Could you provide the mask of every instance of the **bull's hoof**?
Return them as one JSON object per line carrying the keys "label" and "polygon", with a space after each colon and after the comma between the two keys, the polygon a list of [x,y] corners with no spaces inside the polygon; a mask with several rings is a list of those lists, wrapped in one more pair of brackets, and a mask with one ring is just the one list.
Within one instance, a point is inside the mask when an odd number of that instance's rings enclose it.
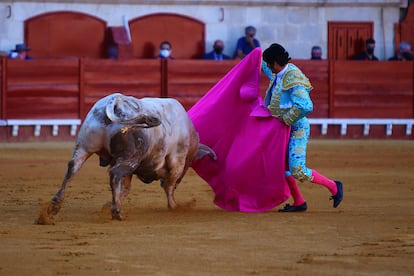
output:
{"label": "bull's hoof", "polygon": [[34,223],[40,225],[54,225],[55,223],[53,217],[51,217],[43,213],[41,213],[38,218],[39,219],[36,219]]}
{"label": "bull's hoof", "polygon": [[53,216],[50,215],[49,210],[51,203],[49,202],[50,203],[43,204],[41,207],[40,211],[39,216],[35,221],[34,223],[36,224],[43,225],[51,225],[55,224]]}
{"label": "bull's hoof", "polygon": [[178,206],[175,202],[171,202],[169,203],[168,204],[168,208],[169,210],[173,210],[177,209],[177,205]]}
{"label": "bull's hoof", "polygon": [[52,200],[48,205],[47,210],[47,214],[52,215],[56,215],[60,210],[62,206],[61,203],[56,203]]}
{"label": "bull's hoof", "polygon": [[112,210],[112,219],[114,220],[123,221],[125,219],[121,213],[121,212],[116,210]]}

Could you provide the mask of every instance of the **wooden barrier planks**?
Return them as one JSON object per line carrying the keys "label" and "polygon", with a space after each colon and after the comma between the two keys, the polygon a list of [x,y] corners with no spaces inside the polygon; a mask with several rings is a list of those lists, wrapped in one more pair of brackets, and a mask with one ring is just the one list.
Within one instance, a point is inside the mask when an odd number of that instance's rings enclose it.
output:
{"label": "wooden barrier planks", "polygon": [[334,61],[333,72],[333,82],[332,84],[334,93],[333,98],[333,117],[338,118],[413,118],[413,62],[381,62],[359,61]]}
{"label": "wooden barrier planks", "polygon": [[[55,59],[26,61],[2,59],[0,70],[1,76],[1,119],[59,119],[78,118],[83,119],[90,107],[99,99],[111,93],[120,92],[137,97],[171,97],[180,100],[187,110],[206,93],[228,72],[237,64],[237,60],[224,61],[198,60],[170,60],[138,59],[120,60],[98,59]],[[414,100],[413,62],[387,62],[294,60],[293,62],[308,76],[314,88],[310,94],[314,103],[314,110],[309,118],[413,118],[414,110],[413,106]],[[262,73],[260,87],[263,98],[270,81]]]}
{"label": "wooden barrier planks", "polygon": [[15,119],[24,118],[29,118],[33,119],[40,118],[75,118],[79,117],[79,103],[78,99],[79,89],[79,80],[78,59],[70,59],[68,60],[6,60],[6,71],[7,76],[5,86],[5,106],[3,112],[5,118],[11,118]]}
{"label": "wooden barrier planks", "polygon": [[204,60],[172,60],[168,62],[167,74],[167,93],[169,97],[175,98],[181,102],[187,110],[193,105],[219,81],[228,72],[237,64],[237,60],[224,61]]}
{"label": "wooden barrier planks", "polygon": [[325,118],[329,117],[329,64],[328,60],[294,60],[293,63],[298,66],[301,70],[309,79],[313,87],[311,92],[311,96],[314,106],[314,111],[308,116],[311,118]]}
{"label": "wooden barrier planks", "polygon": [[160,61],[151,59],[138,59],[120,60],[98,59],[83,59],[81,62],[82,88],[84,95],[85,113],[89,110],[96,101],[103,97],[112,93],[119,92],[139,98],[146,97],[161,97],[161,84],[160,86],[161,76]]}

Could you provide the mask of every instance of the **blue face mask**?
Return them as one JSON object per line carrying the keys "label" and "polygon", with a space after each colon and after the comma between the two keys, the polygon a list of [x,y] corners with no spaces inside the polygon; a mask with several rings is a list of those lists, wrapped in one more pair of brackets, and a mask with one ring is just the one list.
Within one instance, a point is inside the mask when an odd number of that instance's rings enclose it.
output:
{"label": "blue face mask", "polygon": [[161,50],[160,51],[160,55],[165,58],[169,57],[171,53],[171,50],[163,49]]}

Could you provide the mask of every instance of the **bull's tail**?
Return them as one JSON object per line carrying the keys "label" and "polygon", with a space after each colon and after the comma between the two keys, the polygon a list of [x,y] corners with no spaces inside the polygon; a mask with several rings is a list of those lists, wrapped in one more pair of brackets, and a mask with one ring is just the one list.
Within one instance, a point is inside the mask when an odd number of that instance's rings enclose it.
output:
{"label": "bull's tail", "polygon": [[217,157],[215,152],[211,148],[206,145],[200,143],[199,146],[195,159],[196,160],[200,159],[206,155],[207,155],[213,160],[217,160]]}

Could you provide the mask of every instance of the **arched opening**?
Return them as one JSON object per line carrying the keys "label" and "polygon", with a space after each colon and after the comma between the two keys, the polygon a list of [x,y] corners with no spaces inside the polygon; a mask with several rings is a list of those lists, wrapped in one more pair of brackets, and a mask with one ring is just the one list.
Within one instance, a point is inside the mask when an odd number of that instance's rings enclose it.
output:
{"label": "arched opening", "polygon": [[31,49],[30,55],[36,58],[50,58],[73,57],[86,57],[99,58],[104,57],[105,38],[107,25],[105,21],[93,16],[84,13],[63,11],[61,12],[53,12],[41,14],[34,17],[30,18],[25,21],[25,42]]}
{"label": "arched opening", "polygon": [[199,58],[204,54],[205,27],[204,23],[195,19],[182,15],[163,13],[157,13],[130,20],[129,23],[133,47],[133,55],[137,58],[152,58],[158,54],[159,48],[159,44],[163,41],[169,41],[172,45],[172,57],[180,59],[192,59]]}

